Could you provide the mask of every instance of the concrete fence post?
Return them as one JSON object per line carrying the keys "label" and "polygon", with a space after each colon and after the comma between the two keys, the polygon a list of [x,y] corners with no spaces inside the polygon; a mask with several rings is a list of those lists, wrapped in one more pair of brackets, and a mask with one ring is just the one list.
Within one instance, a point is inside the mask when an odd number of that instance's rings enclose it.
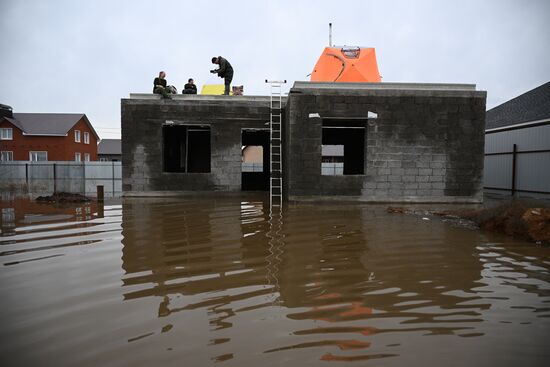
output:
{"label": "concrete fence post", "polygon": [[115,165],[113,160],[112,162],[112,196],[114,199],[115,195]]}
{"label": "concrete fence post", "polygon": [[28,194],[30,191],[29,182],[29,178],[28,163],[25,163],[25,177],[27,189]]}
{"label": "concrete fence post", "polygon": [[56,163],[53,163],[53,183],[54,187],[53,191],[55,195],[57,192],[57,176],[56,167]]}
{"label": "concrete fence post", "polygon": [[97,185],[97,201],[99,202],[103,202],[104,200],[104,186],[102,185]]}
{"label": "concrete fence post", "polygon": [[517,144],[513,144],[512,159],[512,169],[511,188],[511,194],[513,198],[515,196],[516,188],[516,168],[517,162],[516,164],[517,152]]}
{"label": "concrete fence post", "polygon": [[87,183],[86,182],[86,164],[84,160],[82,163],[82,172],[83,190],[83,194],[85,197],[87,193],[86,190]]}

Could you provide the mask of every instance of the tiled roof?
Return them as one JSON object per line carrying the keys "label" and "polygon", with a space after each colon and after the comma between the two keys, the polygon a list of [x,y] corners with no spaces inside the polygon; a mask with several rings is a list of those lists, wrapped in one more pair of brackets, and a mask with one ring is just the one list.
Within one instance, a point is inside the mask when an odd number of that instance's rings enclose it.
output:
{"label": "tiled roof", "polygon": [[99,144],[98,147],[98,154],[103,155],[121,155],[121,140],[119,139],[102,139]]}
{"label": "tiled roof", "polygon": [[64,136],[80,119],[85,118],[96,138],[99,138],[93,127],[89,122],[85,114],[44,113],[13,113],[13,118],[4,117],[14,125],[20,129],[26,134],[31,135],[54,135]]}
{"label": "tiled roof", "polygon": [[550,118],[550,82],[542,85],[487,111],[486,116],[486,129],[490,129],[509,126],[521,123],[541,120]]}

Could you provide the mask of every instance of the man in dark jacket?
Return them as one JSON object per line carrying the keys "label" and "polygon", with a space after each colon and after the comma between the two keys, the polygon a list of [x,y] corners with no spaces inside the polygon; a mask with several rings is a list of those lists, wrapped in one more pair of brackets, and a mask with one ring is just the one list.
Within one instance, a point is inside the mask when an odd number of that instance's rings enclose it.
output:
{"label": "man in dark jacket", "polygon": [[219,69],[211,70],[211,73],[218,74],[219,77],[224,78],[225,86],[224,95],[229,95],[230,86],[233,76],[233,69],[231,65],[225,58],[219,56],[212,58],[212,63],[219,65]]}
{"label": "man in dark jacket", "polygon": [[186,85],[185,83],[184,89],[182,92],[182,94],[197,94],[197,88],[195,84],[194,85],[194,81],[191,77]]}
{"label": "man in dark jacket", "polygon": [[170,93],[170,92],[167,86],[167,82],[165,78],[166,77],[166,73],[164,71],[160,71],[158,77],[154,79],[153,86],[153,93],[156,94],[160,94],[165,98],[171,98]]}

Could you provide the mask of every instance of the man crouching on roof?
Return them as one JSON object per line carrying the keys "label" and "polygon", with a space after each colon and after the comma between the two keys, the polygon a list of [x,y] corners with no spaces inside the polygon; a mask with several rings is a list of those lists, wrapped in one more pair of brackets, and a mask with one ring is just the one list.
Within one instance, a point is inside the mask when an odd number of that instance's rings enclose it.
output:
{"label": "man crouching on roof", "polygon": [[233,69],[229,61],[219,55],[218,57],[212,57],[212,63],[219,65],[219,69],[211,70],[210,72],[215,74],[217,73],[219,77],[224,78],[225,87],[224,91],[224,95],[229,95],[230,86],[233,76]]}

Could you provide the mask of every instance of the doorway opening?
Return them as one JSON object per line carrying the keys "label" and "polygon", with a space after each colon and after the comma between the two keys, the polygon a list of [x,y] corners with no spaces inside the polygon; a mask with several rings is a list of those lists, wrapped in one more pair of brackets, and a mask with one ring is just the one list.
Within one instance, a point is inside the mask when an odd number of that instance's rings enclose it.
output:
{"label": "doorway opening", "polygon": [[269,153],[270,146],[269,131],[259,130],[242,130],[242,161],[241,166],[242,184],[241,189],[244,191],[269,191],[269,181],[270,173],[269,164],[270,160]]}

